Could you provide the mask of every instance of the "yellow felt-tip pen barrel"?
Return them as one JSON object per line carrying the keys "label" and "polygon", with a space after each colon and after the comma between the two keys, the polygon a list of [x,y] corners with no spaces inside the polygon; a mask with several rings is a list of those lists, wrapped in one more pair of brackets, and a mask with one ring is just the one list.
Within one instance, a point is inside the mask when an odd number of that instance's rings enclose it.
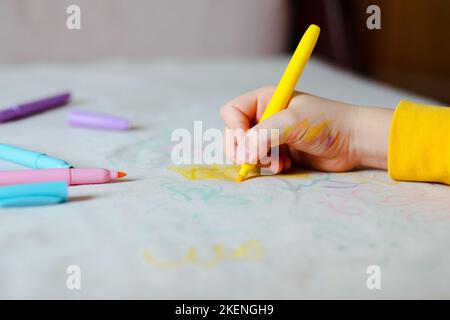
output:
{"label": "yellow felt-tip pen barrel", "polygon": [[[295,89],[295,87],[302,73],[305,66],[311,55],[320,34],[320,28],[313,24],[307,29],[299,43],[276,89],[259,122],[261,122],[275,114],[285,109]],[[243,163],[239,172],[238,181],[243,181],[247,175],[249,171],[255,168],[255,164],[249,164]]]}

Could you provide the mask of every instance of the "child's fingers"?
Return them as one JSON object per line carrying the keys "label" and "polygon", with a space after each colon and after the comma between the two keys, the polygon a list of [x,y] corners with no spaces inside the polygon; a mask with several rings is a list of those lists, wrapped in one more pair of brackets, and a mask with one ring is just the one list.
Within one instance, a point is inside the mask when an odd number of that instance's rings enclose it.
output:
{"label": "child's fingers", "polygon": [[225,128],[224,133],[225,158],[227,163],[237,163],[237,158],[236,160],[237,152],[237,148],[239,141],[245,139],[245,131],[241,129],[235,129]]}
{"label": "child's fingers", "polygon": [[273,93],[274,88],[270,87],[265,87],[244,94],[232,100],[226,104],[220,109],[220,113],[225,125],[233,129],[240,128],[246,130],[250,128],[252,123],[259,121]]}
{"label": "child's fingers", "polygon": [[248,130],[250,126],[251,119],[238,108],[233,104],[228,104],[220,109],[220,115],[226,126],[232,129],[239,129]]}
{"label": "child's fingers", "polygon": [[279,173],[283,171],[288,171],[291,167],[291,161],[290,157],[286,154],[283,153],[283,154],[278,155],[280,156],[272,159],[271,159],[270,163],[264,165],[260,165],[261,170],[265,170],[261,173],[268,175],[274,174],[274,175]]}
{"label": "child's fingers", "polygon": [[283,164],[283,171],[287,171],[291,169],[292,163],[292,162],[289,156],[285,154],[282,154],[281,156]]}
{"label": "child's fingers", "polygon": [[240,129],[235,129],[225,128],[224,132],[225,154],[227,163],[236,163],[237,161],[236,157],[237,155],[237,146],[239,142],[245,138],[245,134],[244,130]]}
{"label": "child's fingers", "polygon": [[275,147],[285,143],[290,133],[290,129],[294,127],[297,121],[298,116],[296,110],[288,108],[268,118],[247,131],[244,139],[238,140],[237,153],[238,160],[249,163],[255,163],[264,157],[272,147]]}
{"label": "child's fingers", "polygon": [[229,129],[230,128],[225,128],[224,133],[224,147],[226,163],[235,163],[236,159],[236,152],[235,152],[237,144],[236,138],[233,133],[233,130]]}

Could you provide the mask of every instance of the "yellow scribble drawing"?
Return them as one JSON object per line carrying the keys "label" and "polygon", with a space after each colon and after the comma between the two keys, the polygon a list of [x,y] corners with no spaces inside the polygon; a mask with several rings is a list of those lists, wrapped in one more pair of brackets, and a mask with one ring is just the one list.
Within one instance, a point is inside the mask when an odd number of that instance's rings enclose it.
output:
{"label": "yellow scribble drawing", "polygon": [[144,250],[143,255],[146,262],[152,266],[162,269],[171,269],[180,268],[185,266],[191,264],[206,268],[213,267],[222,262],[229,261],[238,261],[242,260],[253,261],[260,261],[264,256],[264,251],[259,241],[253,240],[248,240],[234,249],[226,250],[222,244],[216,244],[212,246],[213,256],[208,259],[200,259],[196,248],[190,248],[184,256],[179,259],[171,261],[158,261],[148,250]]}
{"label": "yellow scribble drawing", "polygon": [[[211,179],[226,180],[235,182],[240,169],[240,166],[234,165],[191,165],[187,166],[172,166],[167,168],[180,174],[187,179],[192,180],[200,180]],[[313,172],[301,168],[295,167],[289,171],[278,174],[278,178],[296,178],[305,179],[310,178]],[[258,169],[250,172],[248,176],[249,177],[259,176]]]}
{"label": "yellow scribble drawing", "polygon": [[[194,180],[217,179],[222,180],[226,180],[235,182],[239,172],[241,166],[235,165],[188,165],[184,166],[171,166],[167,168],[182,175],[187,179]],[[249,176],[253,176],[257,175],[258,171],[256,170],[249,174]]]}
{"label": "yellow scribble drawing", "polygon": [[329,124],[327,121],[324,121],[316,125],[310,126],[305,134],[302,139],[303,141],[307,143],[311,142],[323,132],[328,128]]}

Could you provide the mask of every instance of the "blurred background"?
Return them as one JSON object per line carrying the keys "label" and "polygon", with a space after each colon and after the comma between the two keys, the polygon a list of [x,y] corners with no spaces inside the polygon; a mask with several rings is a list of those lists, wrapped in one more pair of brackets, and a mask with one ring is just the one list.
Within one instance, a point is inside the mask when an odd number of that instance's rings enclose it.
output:
{"label": "blurred background", "polygon": [[[75,62],[114,58],[135,59],[190,57],[199,58],[215,58],[235,56],[259,56],[287,54],[293,50],[309,24],[316,23],[322,28],[322,34],[315,54],[330,63],[362,75],[448,103],[450,98],[450,1],[443,0],[221,0],[5,0],[0,0],[0,64],[10,64],[44,62]],[[73,4],[81,6],[81,30],[69,30],[66,26],[66,8]],[[369,30],[366,26],[366,20],[371,15],[366,12],[368,5],[378,5],[381,10],[381,30]]]}

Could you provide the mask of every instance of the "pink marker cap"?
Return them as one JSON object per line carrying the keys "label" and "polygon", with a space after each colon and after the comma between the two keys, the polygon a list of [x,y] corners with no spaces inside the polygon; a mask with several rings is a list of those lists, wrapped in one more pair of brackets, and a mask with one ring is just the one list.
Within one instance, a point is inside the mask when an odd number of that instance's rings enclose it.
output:
{"label": "pink marker cap", "polygon": [[130,122],[126,119],[119,117],[105,114],[74,110],[70,110],[68,114],[68,122],[71,126],[80,127],[99,129],[110,130],[127,130],[131,128]]}

